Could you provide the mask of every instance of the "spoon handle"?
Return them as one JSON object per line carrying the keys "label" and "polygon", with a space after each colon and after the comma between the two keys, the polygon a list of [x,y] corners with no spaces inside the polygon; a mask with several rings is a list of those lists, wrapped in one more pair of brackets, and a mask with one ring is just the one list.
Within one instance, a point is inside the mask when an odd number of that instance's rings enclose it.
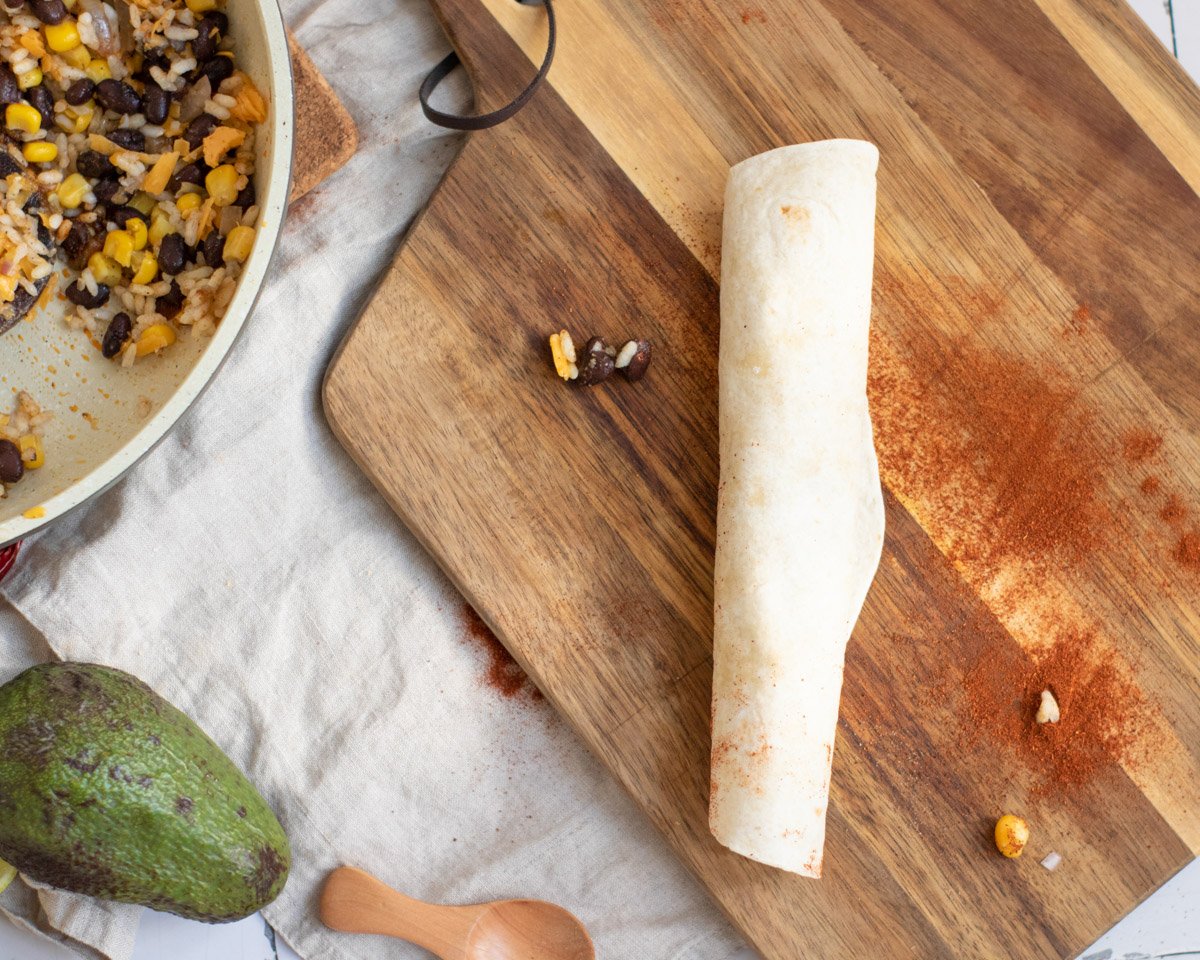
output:
{"label": "spoon handle", "polygon": [[333,871],[326,880],[320,899],[320,916],[325,925],[342,932],[381,934],[407,940],[424,948],[445,960],[466,960],[465,946],[472,927],[477,919],[478,910],[468,907],[446,907],[429,904],[405,896],[362,870],[343,866]]}

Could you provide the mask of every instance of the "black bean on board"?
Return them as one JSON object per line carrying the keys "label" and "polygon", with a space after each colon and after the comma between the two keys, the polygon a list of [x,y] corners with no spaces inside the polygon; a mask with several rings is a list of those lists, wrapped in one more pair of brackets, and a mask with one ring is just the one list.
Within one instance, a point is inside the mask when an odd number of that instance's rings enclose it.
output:
{"label": "black bean on board", "polygon": [[636,341],[636,350],[626,367],[621,370],[628,381],[633,382],[640,381],[645,375],[651,360],[652,352],[652,346],[650,341],[641,338]]}

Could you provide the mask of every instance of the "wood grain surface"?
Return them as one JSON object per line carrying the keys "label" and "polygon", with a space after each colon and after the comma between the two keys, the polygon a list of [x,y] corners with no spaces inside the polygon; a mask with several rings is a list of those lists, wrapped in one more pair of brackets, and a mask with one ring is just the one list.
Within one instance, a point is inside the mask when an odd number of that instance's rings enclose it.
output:
{"label": "wood grain surface", "polygon": [[[469,140],[331,367],[324,392],[328,419],[348,450],[554,703],[650,817],[764,957],[1067,957],[1082,948],[1200,851],[1200,571],[1187,550],[1200,502],[1200,349],[1194,337],[1200,278],[1200,200],[1194,190],[1200,130],[1197,92],[1119,3],[1095,0],[877,0],[762,0],[745,6],[709,0],[573,0],[559,4],[560,50],[548,87],[513,121]],[[716,433],[717,287],[722,187],[730,164],[773,146],[834,136],[866,137],[881,147],[871,395],[889,516],[884,559],[849,648],[823,880],[807,881],[736,857],[711,841],[706,824]],[[991,735],[966,692],[990,666],[1015,703],[1050,651],[1085,642],[1123,695],[1088,707],[1132,723],[1124,747],[1072,786],[1049,782],[1046,765]],[[437,0],[435,7],[473,76],[479,110],[497,107],[526,83],[545,46],[545,12],[510,0]],[[544,338],[563,325],[577,336],[651,337],[658,355],[644,382],[571,390],[553,376]],[[990,824],[1004,810],[1024,812],[1035,832],[1028,855],[1009,863],[990,850]],[[1053,874],[1037,864],[1052,849],[1065,858]]]}

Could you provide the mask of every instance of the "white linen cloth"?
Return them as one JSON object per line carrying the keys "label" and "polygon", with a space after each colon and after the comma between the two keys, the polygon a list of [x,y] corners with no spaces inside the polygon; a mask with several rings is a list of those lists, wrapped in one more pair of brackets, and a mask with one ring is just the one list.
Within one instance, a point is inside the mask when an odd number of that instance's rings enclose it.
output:
{"label": "white linen cloth", "polygon": [[[348,166],[291,211],[272,275],[245,333],[212,386],[156,451],[111,491],[27,545],[0,601],[0,681],[48,656],[104,662],[133,672],[199,722],[256,783],[283,821],[294,847],[293,871],[283,896],[263,912],[270,923],[305,959],[424,957],[423,952],[384,938],[333,934],[316,917],[316,896],[326,872],[343,862],[360,866],[413,896],[452,904],[523,895],[559,902],[586,921],[603,960],[716,960],[736,953],[740,941],[636,808],[548,706],[501,698],[481,682],[486,658],[465,636],[460,598],[335,442],[319,408],[319,383],[332,353],[461,142],[425,122],[416,104],[419,80],[449,47],[425,0],[290,0],[284,15],[360,124],[361,148]],[[11,915],[67,940],[81,953],[128,960],[140,910],[14,885],[0,902]],[[469,94],[461,75],[438,98],[465,108]]]}

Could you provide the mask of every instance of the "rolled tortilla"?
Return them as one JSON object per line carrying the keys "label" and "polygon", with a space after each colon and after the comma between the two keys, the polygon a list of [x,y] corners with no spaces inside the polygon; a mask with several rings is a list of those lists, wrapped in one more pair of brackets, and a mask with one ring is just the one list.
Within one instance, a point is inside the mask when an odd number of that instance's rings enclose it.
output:
{"label": "rolled tortilla", "polygon": [[815,878],[821,871],[832,759],[846,646],[880,559],[885,521],[866,393],[878,150],[866,141],[834,140],[774,149],[732,167],[726,191],[723,232],[719,374],[720,474],[715,572],[715,616],[710,828],[722,845],[755,860]]}

